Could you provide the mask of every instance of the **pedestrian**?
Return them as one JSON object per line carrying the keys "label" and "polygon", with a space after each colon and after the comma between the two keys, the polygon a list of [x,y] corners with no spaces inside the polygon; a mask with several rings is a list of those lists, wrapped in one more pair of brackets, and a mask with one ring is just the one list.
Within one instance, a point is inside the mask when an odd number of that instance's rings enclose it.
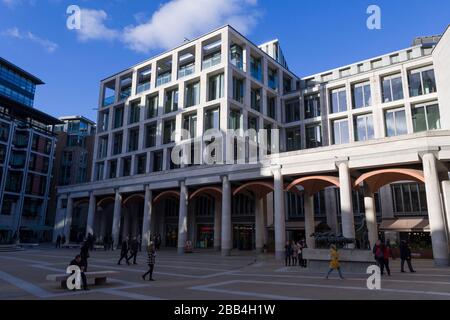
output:
{"label": "pedestrian", "polygon": [[91,250],[92,252],[94,243],[93,235],[90,233],[88,233],[87,240],[86,240],[89,250]]}
{"label": "pedestrian", "polygon": [[304,267],[303,255],[302,250],[303,252],[303,247],[301,242],[299,240],[297,243],[297,249],[298,247],[297,254],[298,264],[300,267]]}
{"label": "pedestrian", "polygon": [[89,257],[89,245],[87,241],[85,241],[82,246],[80,252],[81,262],[84,267],[84,271],[87,272],[88,263],[87,260]]}
{"label": "pedestrian", "polygon": [[411,252],[411,250],[407,242],[403,240],[402,240],[400,244],[400,248],[401,268],[401,272],[404,273],[404,264],[406,260],[408,267],[411,273],[414,273],[415,271],[412,266],[411,261],[412,257]]}
{"label": "pedestrian", "polygon": [[155,247],[153,242],[150,242],[150,244],[147,249],[148,258],[147,259],[147,263],[149,268],[147,272],[146,273],[142,275],[143,280],[145,280],[146,276],[149,275],[149,281],[154,281],[153,277],[152,276],[154,268],[156,255]]}
{"label": "pedestrian", "polygon": [[70,265],[74,265],[79,267],[81,272],[80,273],[82,281],[82,286],[83,290],[89,290],[88,286],[87,285],[87,279],[85,273],[86,271],[84,265],[83,266],[81,255],[77,255],[70,263]]}
{"label": "pedestrian", "polygon": [[133,264],[135,265],[138,263],[136,262],[138,250],[139,244],[136,237],[135,236],[131,242],[130,247],[130,255],[127,259],[127,263],[129,264],[129,262],[133,257]]}
{"label": "pedestrian", "polygon": [[375,262],[376,260],[377,265],[380,269],[381,275],[385,274],[384,273],[384,247],[380,240],[377,240],[375,245],[372,251],[373,251]]}
{"label": "pedestrian", "polygon": [[292,249],[291,245],[290,245],[289,241],[287,241],[285,247],[285,264],[286,266],[290,266],[291,265]]}
{"label": "pedestrian", "polygon": [[159,250],[161,245],[161,236],[159,233],[156,237],[155,246],[156,244],[156,250]]}
{"label": "pedestrian", "polygon": [[66,244],[66,238],[64,234],[63,234],[61,238],[61,242],[63,245]]}
{"label": "pedestrian", "polygon": [[299,249],[295,241],[292,241],[291,248],[292,246],[292,265],[295,266],[297,265],[298,255],[298,251]]}
{"label": "pedestrian", "polygon": [[128,256],[129,247],[128,246],[128,239],[127,239],[122,242],[121,251],[121,255],[119,260],[117,264],[120,265],[122,260],[125,259],[127,263],[127,265],[129,265]]}
{"label": "pedestrian", "polygon": [[383,250],[384,266],[389,277],[391,274],[389,264],[389,260],[392,256],[392,251],[390,245],[391,244],[387,242],[386,244],[382,244]]}
{"label": "pedestrian", "polygon": [[140,234],[138,234],[137,239],[137,241],[139,245],[139,252],[143,251],[142,250],[142,239]]}
{"label": "pedestrian", "polygon": [[56,241],[56,248],[60,248],[61,246],[61,235],[58,235]]}
{"label": "pedestrian", "polygon": [[332,271],[336,269],[338,271],[340,279],[344,279],[341,272],[339,258],[339,254],[337,250],[337,248],[333,243],[330,247],[330,261],[329,266],[330,268],[326,276],[326,278],[327,280]]}

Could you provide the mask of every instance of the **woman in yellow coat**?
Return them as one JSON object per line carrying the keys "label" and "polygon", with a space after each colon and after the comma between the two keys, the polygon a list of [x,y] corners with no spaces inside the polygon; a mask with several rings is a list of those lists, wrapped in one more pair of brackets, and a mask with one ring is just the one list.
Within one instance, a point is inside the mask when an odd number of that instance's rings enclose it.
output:
{"label": "woman in yellow coat", "polygon": [[344,279],[341,272],[339,260],[339,254],[335,245],[333,243],[330,247],[330,261],[329,266],[330,268],[326,276],[326,278],[327,280],[331,272],[335,269],[337,270],[341,279]]}

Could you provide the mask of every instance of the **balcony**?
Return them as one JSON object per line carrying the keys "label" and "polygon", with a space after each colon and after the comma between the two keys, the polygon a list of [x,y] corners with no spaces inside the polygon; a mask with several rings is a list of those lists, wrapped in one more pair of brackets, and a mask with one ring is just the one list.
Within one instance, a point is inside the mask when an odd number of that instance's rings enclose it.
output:
{"label": "balcony", "polygon": [[202,64],[202,68],[205,69],[212,67],[221,63],[221,52],[218,52],[216,53],[205,57]]}
{"label": "balcony", "polygon": [[121,90],[120,95],[120,99],[121,101],[126,100],[130,95],[131,97],[131,85],[130,87],[124,88]]}
{"label": "balcony", "polygon": [[162,74],[157,77],[156,86],[160,86],[167,83],[171,82],[171,73],[169,72]]}
{"label": "balcony", "polygon": [[115,100],[115,96],[114,95],[104,98],[103,103],[103,107],[104,107],[114,104]]}
{"label": "balcony", "polygon": [[136,93],[138,94],[141,93],[150,89],[150,82],[148,82],[139,84],[138,85],[136,89]]}
{"label": "balcony", "polygon": [[179,79],[187,76],[194,73],[195,71],[195,66],[194,64],[190,64],[192,65],[183,66],[179,69],[178,73],[178,77]]}

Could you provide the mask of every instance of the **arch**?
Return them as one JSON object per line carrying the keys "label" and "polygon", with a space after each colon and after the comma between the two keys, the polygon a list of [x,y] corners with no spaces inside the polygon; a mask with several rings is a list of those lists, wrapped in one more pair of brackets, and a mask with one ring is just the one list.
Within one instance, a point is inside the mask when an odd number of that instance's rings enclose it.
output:
{"label": "arch", "polygon": [[425,183],[425,179],[423,173],[423,171],[414,169],[400,168],[393,168],[389,169],[382,169],[369,172],[362,174],[354,183],[354,188],[358,189],[361,183],[365,182],[371,192],[375,192],[379,190],[382,186],[398,181],[405,181],[403,180],[415,181],[421,183]]}
{"label": "arch", "polygon": [[127,202],[134,198],[140,198],[144,200],[145,200],[145,199],[144,195],[140,194],[135,194],[131,195],[128,197],[123,201],[123,205],[126,205]]}
{"label": "arch", "polygon": [[155,204],[161,200],[165,199],[166,198],[175,198],[178,200],[179,200],[180,194],[178,191],[172,190],[168,190],[161,192],[161,193],[154,197],[153,202]]}
{"label": "arch", "polygon": [[82,200],[77,200],[77,201],[73,203],[73,208],[74,208],[83,203],[89,203],[89,199],[80,199]]}
{"label": "arch", "polygon": [[260,198],[269,193],[274,191],[273,184],[272,182],[260,181],[254,181],[252,182],[248,182],[238,187],[233,191],[233,195],[236,195],[241,192],[246,191],[250,191],[254,193],[258,198]]}
{"label": "arch", "polygon": [[289,191],[298,185],[301,185],[305,191],[307,195],[311,196],[327,187],[332,186],[340,187],[339,178],[334,176],[308,176],[306,177],[302,177],[297,179],[290,183],[286,189],[286,191]]}
{"label": "arch", "polygon": [[206,187],[202,187],[196,190],[191,194],[190,193],[189,200],[195,199],[194,198],[197,196],[201,196],[199,195],[205,194],[209,195],[217,199],[221,198],[222,194],[222,189],[218,187],[214,186],[208,186]]}
{"label": "arch", "polygon": [[111,200],[113,203],[115,200],[115,198],[111,196],[107,196],[109,197],[106,197],[102,199],[97,203],[97,207],[100,207],[104,201],[109,200]]}

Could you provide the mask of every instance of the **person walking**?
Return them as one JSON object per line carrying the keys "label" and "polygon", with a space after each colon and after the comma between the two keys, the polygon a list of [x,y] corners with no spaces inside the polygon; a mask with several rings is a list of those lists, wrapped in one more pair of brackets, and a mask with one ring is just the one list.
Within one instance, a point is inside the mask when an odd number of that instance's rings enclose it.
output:
{"label": "person walking", "polygon": [[298,247],[297,254],[298,264],[300,267],[304,267],[303,252],[303,247],[301,242],[299,240],[297,243],[297,249]]}
{"label": "person walking", "polygon": [[155,246],[156,244],[156,250],[159,250],[161,245],[161,236],[159,233],[156,237]]}
{"label": "person walking", "polygon": [[139,252],[143,251],[142,250],[142,239],[140,234],[138,234],[137,239],[137,240],[139,247]]}
{"label": "person walking", "polygon": [[330,268],[326,276],[326,278],[327,280],[332,271],[336,269],[338,271],[340,279],[344,279],[341,272],[339,258],[339,254],[337,250],[337,248],[333,243],[330,247],[330,261],[329,266]]}
{"label": "person walking", "polygon": [[377,241],[372,251],[373,251],[375,262],[376,260],[377,265],[380,269],[381,275],[385,274],[384,273],[384,247],[381,242],[381,240],[377,240]]}
{"label": "person walking", "polygon": [[138,263],[136,262],[139,245],[139,244],[136,237],[135,236],[131,242],[130,249],[130,255],[127,259],[127,263],[129,264],[129,262],[133,257],[133,264],[135,265]]}
{"label": "person walking", "polygon": [[150,244],[147,249],[148,258],[147,259],[147,263],[149,268],[147,272],[146,273],[142,275],[143,280],[145,280],[146,276],[149,275],[149,281],[154,281],[153,277],[152,276],[154,268],[156,255],[155,247],[153,242],[150,242]]}
{"label": "person walking", "polygon": [[292,241],[291,248],[292,246],[292,265],[295,266],[297,265],[298,256],[298,252],[299,248],[295,241]]}
{"label": "person walking", "polygon": [[80,273],[82,281],[82,286],[83,290],[89,290],[88,286],[87,285],[87,279],[85,273],[86,271],[82,262],[82,260],[81,255],[77,255],[70,263],[69,265],[74,265],[79,267],[81,272]]}
{"label": "person walking", "polygon": [[125,240],[122,242],[121,251],[121,255],[119,260],[117,264],[120,265],[122,260],[125,259],[127,263],[127,265],[129,265],[128,256],[129,247],[128,246],[128,242],[129,241]]}
{"label": "person walking", "polygon": [[89,245],[87,241],[85,241],[82,246],[80,252],[81,262],[84,267],[84,271],[87,272],[88,263],[89,253]]}
{"label": "person walking", "polygon": [[388,276],[392,276],[391,275],[389,264],[389,260],[392,256],[392,251],[390,245],[391,244],[387,242],[386,244],[382,244],[383,252],[383,263],[385,268],[388,275]]}
{"label": "person walking", "polygon": [[63,234],[61,238],[61,243],[64,245],[66,242],[66,238],[64,234]]}
{"label": "person walking", "polygon": [[56,241],[56,248],[60,248],[61,246],[61,235],[58,234]]}
{"label": "person walking", "polygon": [[285,264],[286,266],[290,266],[291,265],[292,249],[291,245],[290,245],[289,241],[287,241],[285,247]]}
{"label": "person walking", "polygon": [[400,248],[401,268],[401,272],[404,273],[404,264],[406,260],[408,267],[411,273],[414,273],[415,271],[412,266],[411,261],[412,257],[411,252],[411,250],[407,242],[403,240],[402,240],[400,244]]}

